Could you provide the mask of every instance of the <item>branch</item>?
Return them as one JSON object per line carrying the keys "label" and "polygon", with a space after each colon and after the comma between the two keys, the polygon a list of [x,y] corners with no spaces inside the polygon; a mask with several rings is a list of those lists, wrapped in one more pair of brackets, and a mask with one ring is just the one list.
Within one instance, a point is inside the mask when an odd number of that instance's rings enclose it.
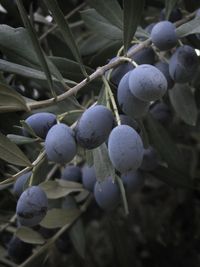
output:
{"label": "branch", "polygon": [[[28,106],[31,110],[36,109],[43,107],[49,106],[58,102],[62,101],[71,96],[75,94],[83,88],[89,83],[94,80],[102,76],[107,71],[110,69],[115,68],[121,64],[125,61],[125,58],[121,57],[120,57],[115,60],[103,66],[98,68],[95,72],[90,75],[88,79],[85,79],[76,85],[66,92],[58,96],[56,102],[54,98],[51,98],[46,100],[35,102],[31,102],[27,104]],[[151,45],[151,38],[148,39],[140,43],[137,47],[133,47],[127,54],[129,58],[131,57],[139,51],[148,46]],[[177,27],[181,25],[194,18],[194,17],[196,13],[195,11],[184,18],[180,20],[173,24]]]}
{"label": "branch", "polygon": [[[100,67],[86,79],[85,79],[76,85],[66,92],[56,97],[58,99],[52,98],[45,100],[27,104],[29,109],[31,110],[49,106],[58,102],[62,101],[71,96],[75,94],[83,88],[89,83],[94,80],[104,75],[105,72],[110,69],[115,68],[123,63],[127,60],[127,59],[123,57],[120,57],[115,60],[101,67]],[[127,54],[128,59],[144,48],[150,45],[151,45],[151,38],[148,39],[142,42],[128,53]],[[177,27],[194,18],[196,11],[183,18],[175,23],[173,24]]]}

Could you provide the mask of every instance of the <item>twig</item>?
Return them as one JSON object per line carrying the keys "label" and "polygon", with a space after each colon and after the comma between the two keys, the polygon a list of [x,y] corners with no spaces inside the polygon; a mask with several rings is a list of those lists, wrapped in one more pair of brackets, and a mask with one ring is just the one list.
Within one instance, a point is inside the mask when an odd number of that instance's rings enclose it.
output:
{"label": "twig", "polygon": [[78,109],[80,110],[74,110],[68,111],[64,113],[58,115],[57,118],[60,122],[61,121],[67,116],[72,114],[81,113],[84,111],[82,110]]}
{"label": "twig", "polygon": [[194,18],[196,14],[196,11],[194,12],[190,14],[189,14],[182,19],[174,23],[175,26],[178,27],[183,24]]}
{"label": "twig", "polygon": [[[75,94],[79,91],[85,86],[92,81],[102,76],[108,70],[116,67],[123,63],[125,61],[127,61],[127,59],[119,57],[119,58],[114,61],[103,66],[98,68],[95,72],[90,75],[88,79],[85,78],[85,79],[78,84],[73,87],[69,90],[58,96],[56,102],[58,102],[62,101],[71,96]],[[51,99],[35,102],[36,101],[27,103],[28,106],[31,110],[40,108],[48,106],[52,104],[55,104],[55,99],[53,98],[49,98]],[[129,51],[128,56],[129,57],[130,57],[139,51],[143,48],[151,44],[151,39],[148,39],[138,45],[137,47],[132,50]]]}
{"label": "twig", "polygon": [[1,182],[0,185],[1,185],[5,184],[6,180],[8,182],[10,181],[11,182],[20,176],[26,173],[36,166],[41,160],[45,155],[45,151],[43,151],[32,164],[32,165],[25,168],[18,172],[14,175],[13,175],[9,178]]}
{"label": "twig", "polygon": [[[76,85],[66,92],[58,96],[56,102],[59,102],[64,100],[69,97],[75,94],[92,81],[102,76],[108,70],[115,68],[124,62],[124,57],[120,57],[115,60],[99,68],[87,78],[82,81]],[[55,103],[55,99],[53,98],[49,98],[51,99],[35,102],[31,102],[27,104],[28,106],[31,110],[40,108],[48,106],[54,103]],[[127,54],[127,57],[131,58],[132,56],[144,48],[149,46],[150,44],[151,46],[151,38],[149,38],[131,49],[129,51]],[[195,17],[196,12],[194,12],[173,24],[177,27],[185,23]]]}
{"label": "twig", "polygon": [[55,173],[59,167],[58,163],[57,165],[56,163],[52,168],[47,175],[47,176],[45,180],[46,181],[50,180]]}
{"label": "twig", "polygon": [[110,100],[112,104],[114,113],[116,118],[117,124],[120,125],[121,123],[120,118],[117,107],[114,97],[114,96],[111,89],[109,84],[105,77],[103,76],[102,78],[105,85],[105,89],[108,93]]}

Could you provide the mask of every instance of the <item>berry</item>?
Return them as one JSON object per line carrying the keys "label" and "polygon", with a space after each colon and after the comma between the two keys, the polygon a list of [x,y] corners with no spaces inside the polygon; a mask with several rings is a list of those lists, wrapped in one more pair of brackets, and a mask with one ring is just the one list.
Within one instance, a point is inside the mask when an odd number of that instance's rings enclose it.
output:
{"label": "berry", "polygon": [[128,62],[129,63],[124,63],[120,65],[114,69],[113,69],[111,73],[110,80],[114,85],[118,86],[119,83],[123,76],[128,72],[133,69],[134,69],[134,68],[133,64],[132,64]]}
{"label": "berry", "polygon": [[122,125],[127,125],[133,128],[134,129],[138,132],[140,132],[140,128],[137,122],[137,121],[126,115],[122,114],[120,114],[120,120]]}
{"label": "berry", "polygon": [[131,170],[131,171],[124,173],[121,176],[121,178],[123,182],[126,192],[126,193],[130,194],[136,192],[141,189],[141,188],[144,184],[144,177],[140,171]]}
{"label": "berry", "polygon": [[98,180],[96,183],[94,189],[94,196],[97,203],[103,210],[109,211],[115,208],[119,204],[120,198],[120,191],[117,183],[113,181],[112,177],[108,177],[103,181],[99,182]]}
{"label": "berry", "polygon": [[161,103],[157,103],[150,108],[150,112],[154,118],[158,121],[163,124],[166,124],[171,121],[171,118],[172,116],[170,108],[164,103],[162,101]]}
{"label": "berry", "polygon": [[38,186],[32,186],[25,190],[21,195],[17,203],[16,212],[18,219],[20,224],[26,226],[34,226],[40,223],[41,221],[45,216],[47,211],[48,206],[48,202],[47,197],[44,191]]}
{"label": "berry", "polygon": [[20,196],[24,190],[24,188],[26,184],[26,183],[31,176],[32,174],[32,172],[26,172],[28,173],[24,174],[17,178],[17,181],[15,183],[13,187],[13,191],[16,196],[19,197],[20,197]]}
{"label": "berry", "polygon": [[174,86],[174,82],[170,75],[169,70],[169,64],[164,62],[159,62],[155,64],[155,67],[159,69],[162,72],[166,79],[168,84],[168,89],[170,89]]}
{"label": "berry", "polygon": [[82,179],[83,187],[89,191],[93,192],[94,186],[96,182],[96,175],[94,166],[90,166],[86,165],[84,167],[83,165],[82,172]]}
{"label": "berry", "polygon": [[136,97],[143,101],[154,101],[162,97],[165,93],[167,89],[167,81],[162,72],[152,65],[145,64],[139,66],[130,72],[129,79],[129,88],[132,94]]}
{"label": "berry", "polygon": [[106,141],[113,126],[114,122],[114,118],[112,113],[109,109],[104,106],[100,105],[96,105],[96,106],[91,107],[84,112],[79,120],[75,130],[77,142],[83,147],[88,149],[92,149],[97,147],[99,146]]}
{"label": "berry", "polygon": [[154,26],[151,32],[151,38],[153,43],[156,47],[162,51],[165,51],[170,49],[176,46],[178,40],[177,35],[175,29],[175,27],[171,22],[167,21],[161,21]]}
{"label": "berry", "polygon": [[[37,113],[30,116],[24,121],[32,128],[36,135],[42,138],[45,138],[49,130],[52,126],[56,124],[56,117],[54,114],[45,112],[40,112],[42,113]],[[29,134],[26,129],[23,129],[23,133],[25,136],[29,136]]]}
{"label": "berry", "polygon": [[156,24],[157,23],[152,23],[148,25],[145,29],[145,31],[149,33],[150,35],[153,28]]}
{"label": "berry", "polygon": [[195,73],[198,67],[198,57],[195,51],[192,47],[187,45],[182,45],[184,46],[179,47],[172,56],[169,62],[169,72],[173,80],[178,83],[183,83],[190,82],[194,76]]}
{"label": "berry", "polygon": [[7,247],[8,255],[14,262],[19,264],[23,262],[31,255],[33,246],[30,244],[26,243],[22,241],[18,238],[14,236],[13,236],[9,242]]}
{"label": "berry", "polygon": [[145,102],[135,97],[131,92],[129,88],[129,85],[128,80],[130,76],[131,72],[128,72],[121,80],[118,87],[117,96],[118,101],[119,105],[123,112],[131,117],[135,118],[142,117],[147,113],[149,107],[149,103],[147,102]]}
{"label": "berry", "polygon": [[75,166],[69,165],[71,166],[66,166],[63,171],[61,175],[61,179],[63,179],[67,181],[80,182],[81,182],[82,178],[82,175],[80,167],[76,166]]}
{"label": "berry", "polygon": [[116,169],[122,173],[132,170],[135,170],[139,168],[142,162],[143,154],[143,144],[141,139],[137,132],[132,128],[130,126],[124,125],[119,125],[113,129],[109,137],[108,144],[108,150],[110,159],[113,165]]}
{"label": "berry", "polygon": [[69,162],[73,159],[76,154],[77,149],[73,131],[66,125],[62,123],[61,123],[52,127],[49,131],[45,140],[45,148],[48,159],[51,161],[62,164],[65,164]]}
{"label": "berry", "polygon": [[[180,9],[178,8],[174,8],[171,12],[168,20],[171,22],[175,22],[182,19],[182,13]],[[160,16],[160,20],[162,21],[166,19],[166,12],[165,8],[161,10]]]}
{"label": "berry", "polygon": [[158,155],[156,151],[153,147],[150,146],[149,148],[145,149],[144,150],[144,154],[142,164],[141,163],[140,169],[144,171],[153,171],[158,165]]}
{"label": "berry", "polygon": [[[136,63],[140,65],[143,64],[154,64],[155,60],[155,54],[152,48],[150,47],[145,47],[143,48],[139,51],[137,52],[131,57]],[[139,45],[136,45],[138,44],[134,45],[131,49],[135,47],[135,48]]]}

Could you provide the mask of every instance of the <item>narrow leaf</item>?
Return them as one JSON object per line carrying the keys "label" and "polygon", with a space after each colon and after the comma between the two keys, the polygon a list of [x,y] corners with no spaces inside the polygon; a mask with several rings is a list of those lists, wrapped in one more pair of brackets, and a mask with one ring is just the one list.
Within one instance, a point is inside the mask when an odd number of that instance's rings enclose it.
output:
{"label": "narrow leaf", "polygon": [[[39,70],[14,63],[4,60],[0,59],[0,71],[7,72],[15,74],[28,78],[33,79],[37,79],[42,81],[46,81],[47,79],[44,73],[45,72],[43,72]],[[66,79],[63,81],[69,84],[75,85],[77,84],[73,81]],[[53,81],[58,82],[58,80],[53,77]]]}
{"label": "narrow leaf", "polygon": [[65,41],[71,50],[74,56],[79,63],[80,65],[80,67],[84,75],[85,76],[87,77],[88,76],[83,64],[79,51],[78,47],[76,43],[73,35],[66,20],[65,19],[63,14],[56,1],[54,0],[44,0],[45,3],[48,8],[52,13],[52,15],[56,22],[58,26],[58,27],[62,34]]}
{"label": "narrow leaf", "polygon": [[[36,52],[34,48],[33,43],[28,33],[27,29],[21,27],[19,28],[13,28],[7,25],[0,25],[0,47],[2,51],[7,57],[7,58],[13,62],[36,69],[41,69],[39,60]],[[48,64],[48,66],[52,73],[63,86],[65,87],[65,81],[64,81],[62,76],[57,69],[50,60],[46,57],[46,60]]]}
{"label": "narrow leaf", "polygon": [[68,195],[73,192],[79,192],[84,190],[82,185],[78,183],[67,181],[61,180],[58,180],[54,181],[47,181],[40,184],[41,187],[45,192],[46,193],[48,198],[51,199],[55,199],[63,197]]}
{"label": "narrow leaf", "polygon": [[[65,78],[74,80],[74,81],[78,82],[82,81],[85,77],[84,76],[80,71],[80,68],[78,63],[72,60],[64,58],[58,57],[52,57],[54,56],[48,58],[54,63],[54,64]],[[94,72],[94,70],[86,66],[85,67],[85,68],[88,74],[90,74]]]}
{"label": "narrow leaf", "polygon": [[23,22],[29,33],[33,45],[39,61],[41,66],[44,71],[47,78],[48,83],[53,96],[56,97],[56,95],[53,87],[53,83],[50,71],[44,54],[41,48],[35,31],[29,20],[28,16],[27,16],[25,8],[24,8],[22,0],[16,0],[17,5],[19,9]]}
{"label": "narrow leaf", "polygon": [[184,24],[183,24],[176,29],[177,34],[179,38],[184,37],[188,35],[194,34],[196,33],[200,33],[200,16],[197,17],[190,21]]}
{"label": "narrow leaf", "polygon": [[9,58],[7,59],[12,59],[12,63],[13,62],[21,64],[28,66],[34,67],[38,65],[38,59],[33,47],[31,40],[26,29],[21,27],[16,29],[11,27],[7,25],[0,25],[0,45],[1,51]]}
{"label": "narrow leaf", "polygon": [[194,94],[193,94],[189,85],[185,84],[175,84],[175,85],[171,91],[170,89],[169,94],[172,106],[173,106],[178,116],[186,123],[190,125],[195,126],[196,124],[198,113],[198,109],[195,100]]}
{"label": "narrow leaf", "polygon": [[118,1],[114,0],[101,1],[97,0],[87,0],[87,1],[91,7],[95,8],[98,13],[105,18],[112,24],[116,26],[121,29],[123,29],[122,15],[122,11]]}
{"label": "narrow leaf", "polygon": [[97,33],[108,39],[113,40],[122,40],[122,30],[111,24],[110,23],[110,22],[99,14],[97,13],[95,9],[89,9],[81,12],[81,16],[84,21],[89,29],[90,29],[95,33]]}
{"label": "narrow leaf", "polygon": [[34,244],[44,244],[45,242],[45,240],[39,233],[32,229],[27,227],[22,226],[18,228],[17,229],[15,233],[16,236],[21,240],[27,243]]}
{"label": "narrow leaf", "polygon": [[174,8],[178,2],[180,0],[165,0],[165,7],[166,19],[168,20],[171,13]]}
{"label": "narrow leaf", "polygon": [[123,30],[124,36],[124,51],[126,54],[136,31],[138,25],[142,16],[142,14],[144,6],[145,1],[143,0],[124,0],[123,3],[123,20],[124,26]]}
{"label": "narrow leaf", "polygon": [[13,89],[7,85],[0,83],[0,113],[3,112],[14,111],[21,110],[25,110],[27,111],[28,109],[26,105],[25,101],[22,96]]}
{"label": "narrow leaf", "polygon": [[59,209],[58,209],[55,208],[48,211],[46,216],[45,217],[41,222],[40,225],[46,228],[50,229],[54,228],[58,228],[62,227],[67,224],[69,224],[69,225],[79,216],[80,212],[78,209],[69,210]]}
{"label": "narrow leaf", "polygon": [[24,154],[18,147],[5,136],[1,133],[0,134],[0,158],[10,163],[21,166],[31,166],[31,164],[27,157]]}
{"label": "narrow leaf", "polygon": [[106,178],[110,176],[114,177],[115,175],[115,173],[113,165],[112,165],[108,155],[107,145],[104,143],[102,145],[94,149],[93,150],[93,154],[94,164],[97,180],[102,181]]}
{"label": "narrow leaf", "polygon": [[36,142],[37,140],[32,138],[18,135],[12,134],[8,134],[7,136],[11,142],[13,142],[17,145],[22,145]]}
{"label": "narrow leaf", "polygon": [[32,182],[31,185],[37,185],[43,182],[46,178],[48,172],[50,171],[51,167],[48,163],[48,161],[46,157],[44,157],[40,160],[39,164],[38,164],[32,169],[31,182]]}

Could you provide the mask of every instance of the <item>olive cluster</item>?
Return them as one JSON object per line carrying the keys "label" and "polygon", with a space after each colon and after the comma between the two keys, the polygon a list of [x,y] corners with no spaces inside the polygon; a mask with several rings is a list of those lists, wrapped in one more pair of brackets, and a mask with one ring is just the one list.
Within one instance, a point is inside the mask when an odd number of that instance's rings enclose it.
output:
{"label": "olive cluster", "polygon": [[[95,167],[80,163],[76,166],[72,162],[76,155],[79,147],[88,150],[92,150],[106,143],[110,161],[123,184],[127,195],[137,192],[144,185],[144,172],[153,170],[159,165],[159,157],[155,149],[151,146],[145,149],[140,134],[140,128],[137,123],[150,112],[154,118],[164,124],[170,119],[170,110],[164,102],[160,101],[169,89],[173,90],[174,83],[190,83],[198,67],[198,57],[193,47],[186,45],[178,46],[178,38],[174,24],[170,21],[163,20],[147,26],[146,30],[150,35],[152,42],[152,46],[143,48],[132,56],[132,62],[125,63],[112,70],[109,81],[117,87],[115,102],[119,108],[119,122],[114,111],[103,105],[97,104],[86,109],[81,116],[74,127],[59,122],[54,114],[46,112],[35,113],[27,118],[25,122],[42,142],[48,160],[62,166],[61,179],[78,183],[82,183],[84,188],[93,193],[96,202],[103,210],[110,211],[119,205],[121,197],[119,184],[113,176],[104,177],[103,181],[97,181]],[[46,215],[48,208],[48,200],[46,195],[39,185],[28,186],[32,172],[28,172],[18,178],[12,189],[18,199],[16,210],[19,225],[31,227],[38,225]],[[25,245],[17,239],[12,239],[10,243],[10,254],[14,254],[11,248]],[[160,52],[167,53],[167,60],[159,60]],[[23,136],[29,136],[30,132],[24,127]],[[134,44],[130,51],[139,45]]]}

